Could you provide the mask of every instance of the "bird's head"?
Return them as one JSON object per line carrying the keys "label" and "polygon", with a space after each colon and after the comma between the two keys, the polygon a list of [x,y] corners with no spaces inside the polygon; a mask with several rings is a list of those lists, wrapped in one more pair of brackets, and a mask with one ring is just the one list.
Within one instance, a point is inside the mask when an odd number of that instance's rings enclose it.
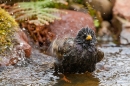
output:
{"label": "bird's head", "polygon": [[75,42],[80,45],[81,45],[86,48],[89,44],[89,46],[94,45],[95,45],[96,41],[96,36],[93,30],[87,27],[88,28],[82,28],[78,33],[75,39]]}

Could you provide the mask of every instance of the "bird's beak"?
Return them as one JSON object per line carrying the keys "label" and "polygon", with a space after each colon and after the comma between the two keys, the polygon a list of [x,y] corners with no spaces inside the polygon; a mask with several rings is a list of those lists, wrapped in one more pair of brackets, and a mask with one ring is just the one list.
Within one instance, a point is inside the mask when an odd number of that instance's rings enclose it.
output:
{"label": "bird's beak", "polygon": [[87,35],[86,40],[92,40],[92,36],[91,35]]}

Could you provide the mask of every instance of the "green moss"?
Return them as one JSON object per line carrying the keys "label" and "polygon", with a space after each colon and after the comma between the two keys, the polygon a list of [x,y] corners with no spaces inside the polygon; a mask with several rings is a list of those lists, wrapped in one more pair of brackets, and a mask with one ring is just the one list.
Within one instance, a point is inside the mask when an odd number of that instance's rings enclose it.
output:
{"label": "green moss", "polygon": [[19,25],[15,22],[14,18],[11,17],[8,12],[7,12],[1,8],[0,9],[0,54],[2,54],[5,50],[9,49],[12,44],[12,43],[14,32],[18,29],[13,29]]}

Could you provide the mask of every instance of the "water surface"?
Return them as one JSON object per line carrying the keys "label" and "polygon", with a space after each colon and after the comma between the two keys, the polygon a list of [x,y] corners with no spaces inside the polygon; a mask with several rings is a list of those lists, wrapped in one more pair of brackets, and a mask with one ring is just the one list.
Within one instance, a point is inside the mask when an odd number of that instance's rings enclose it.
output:
{"label": "water surface", "polygon": [[33,51],[32,55],[30,59],[27,59],[18,63],[17,65],[13,66],[4,67],[0,67],[0,86],[130,86],[130,53],[129,46],[125,47],[107,47],[103,46],[105,47],[100,47],[101,50],[104,51],[105,55],[104,59],[100,62],[97,65],[97,70],[92,73],[78,74],[69,74],[65,76],[73,83],[68,83],[64,81],[61,78],[63,77],[56,76],[52,73],[54,73],[53,66],[54,61],[54,57],[48,56],[41,53],[37,50],[33,50]]}

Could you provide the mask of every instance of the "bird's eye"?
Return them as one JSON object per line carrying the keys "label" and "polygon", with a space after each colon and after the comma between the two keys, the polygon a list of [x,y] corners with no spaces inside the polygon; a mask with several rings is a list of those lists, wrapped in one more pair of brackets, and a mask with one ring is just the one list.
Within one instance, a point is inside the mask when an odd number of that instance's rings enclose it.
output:
{"label": "bird's eye", "polygon": [[87,33],[84,33],[84,35],[87,35]]}

